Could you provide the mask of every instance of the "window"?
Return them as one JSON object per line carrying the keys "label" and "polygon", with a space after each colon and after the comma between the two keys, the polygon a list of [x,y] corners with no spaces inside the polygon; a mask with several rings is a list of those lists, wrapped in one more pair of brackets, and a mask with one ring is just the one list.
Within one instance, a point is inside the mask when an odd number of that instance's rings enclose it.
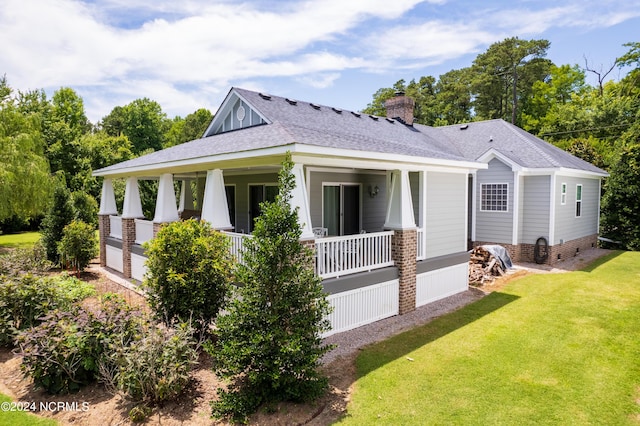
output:
{"label": "window", "polygon": [[561,205],[565,205],[566,204],[567,190],[567,185],[566,183],[562,183],[561,186]]}
{"label": "window", "polygon": [[253,231],[254,223],[255,219],[262,214],[262,210],[259,205],[264,201],[274,201],[278,192],[278,186],[275,184],[259,184],[255,185],[251,184],[249,186],[249,232]]}
{"label": "window", "polygon": [[581,213],[582,195],[582,186],[583,185],[580,184],[576,185],[576,217],[581,217]]}
{"label": "window", "polygon": [[481,184],[481,211],[499,211],[504,212],[508,211],[508,184],[504,183],[500,184]]}

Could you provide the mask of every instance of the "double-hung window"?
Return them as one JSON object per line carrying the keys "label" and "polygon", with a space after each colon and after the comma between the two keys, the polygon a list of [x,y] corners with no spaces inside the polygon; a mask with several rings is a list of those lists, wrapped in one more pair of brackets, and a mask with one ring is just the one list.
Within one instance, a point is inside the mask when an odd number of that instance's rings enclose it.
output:
{"label": "double-hung window", "polygon": [[582,185],[577,183],[576,188],[576,217],[581,217],[582,194]]}
{"label": "double-hung window", "polygon": [[493,211],[504,212],[508,211],[508,183],[492,183],[490,184],[481,184],[481,211]]}

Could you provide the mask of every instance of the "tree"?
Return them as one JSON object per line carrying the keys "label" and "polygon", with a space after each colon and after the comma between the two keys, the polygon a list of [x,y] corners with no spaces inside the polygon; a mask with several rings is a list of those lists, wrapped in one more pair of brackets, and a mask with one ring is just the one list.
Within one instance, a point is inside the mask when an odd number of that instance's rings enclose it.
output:
{"label": "tree", "polygon": [[53,201],[41,224],[42,243],[46,251],[47,259],[56,264],[59,264],[58,242],[62,239],[64,227],[73,221],[74,217],[74,213],[69,191],[63,183],[59,182],[55,188],[53,196]]}
{"label": "tree", "polygon": [[183,119],[176,117],[166,135],[164,148],[177,145],[182,143],[201,138],[211,121],[213,116],[209,110],[202,108],[188,115]]}
{"label": "tree", "polygon": [[165,134],[168,130],[170,126],[170,122],[167,118],[161,107],[158,103],[147,98],[143,98],[135,100],[123,107],[115,107],[110,114],[102,119],[101,127],[111,136],[117,137],[122,135],[127,136],[132,145],[132,149],[133,153],[138,155],[144,151],[149,149],[158,150],[162,149],[165,138]]}
{"label": "tree", "polygon": [[313,272],[313,253],[300,242],[301,231],[296,210],[292,210],[290,202],[295,183],[291,170],[293,165],[289,153],[279,174],[279,192],[274,202],[261,204],[263,213],[256,221],[253,237],[247,241],[243,264],[238,266],[237,281],[242,283],[225,314],[219,317],[217,323],[217,342],[209,351],[215,361],[216,373],[221,377],[233,380],[227,390],[218,389],[220,400],[212,403],[214,416],[232,416],[237,420],[243,420],[261,404],[285,400],[302,401],[316,398],[326,390],[327,380],[318,370],[320,359],[330,348],[322,343],[320,335],[330,327],[326,315],[331,311],[322,289],[321,280]]}
{"label": "tree", "polygon": [[4,77],[0,82],[0,198],[0,221],[15,216],[30,218],[44,213],[50,195],[49,164],[44,156],[43,141],[36,118],[32,116],[26,116],[19,112],[10,96],[12,92]]}
{"label": "tree", "polygon": [[143,284],[148,290],[148,300],[157,318],[169,324],[177,320],[183,322],[192,321],[198,331],[206,331],[226,302],[231,278],[232,264],[228,237],[212,229],[208,223],[191,220],[174,222],[162,227],[155,238],[147,243],[147,273]]}
{"label": "tree", "polygon": [[474,107],[479,118],[486,119],[502,118],[514,124],[518,124],[518,102],[527,98],[534,81],[545,79],[548,74],[548,69],[552,63],[544,58],[550,45],[547,40],[522,40],[516,37],[512,37],[491,45],[486,52],[477,56],[473,63],[472,70],[476,76],[472,85],[475,96]]}
{"label": "tree", "polygon": [[601,234],[605,237],[622,242],[623,247],[629,250],[640,250],[640,145],[636,144],[622,149],[618,159],[611,168],[610,174],[605,183],[605,194],[602,199],[601,226]]}

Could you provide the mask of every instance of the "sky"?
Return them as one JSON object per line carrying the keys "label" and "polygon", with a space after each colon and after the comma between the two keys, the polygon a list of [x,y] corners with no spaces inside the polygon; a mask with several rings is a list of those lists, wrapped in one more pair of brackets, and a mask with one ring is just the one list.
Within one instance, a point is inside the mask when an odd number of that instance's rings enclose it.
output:
{"label": "sky", "polygon": [[[315,1],[279,0],[3,0],[0,9],[0,72],[14,90],[44,89],[50,99],[60,87],[71,87],[83,98],[87,116],[94,124],[116,107],[144,97],[157,101],[171,119],[205,107],[214,113],[232,86],[355,111],[365,108],[379,88],[390,87],[401,78],[407,81],[429,75],[437,77],[448,71],[470,66],[477,55],[484,52],[491,44],[512,37],[549,40],[551,44],[546,57],[556,64],[585,65],[585,57],[592,69],[607,71],[616,58],[630,50],[622,44],[640,41],[640,0],[321,0]],[[626,70],[615,68],[608,78],[619,80]]]}

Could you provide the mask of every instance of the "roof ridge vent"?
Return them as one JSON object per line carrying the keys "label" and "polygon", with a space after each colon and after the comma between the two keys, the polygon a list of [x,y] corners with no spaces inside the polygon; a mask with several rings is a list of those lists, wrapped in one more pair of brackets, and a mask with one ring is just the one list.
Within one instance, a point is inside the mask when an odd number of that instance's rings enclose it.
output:
{"label": "roof ridge vent", "polygon": [[386,120],[387,121],[390,123],[393,123],[391,124],[395,123],[395,120],[392,119],[387,117]]}
{"label": "roof ridge vent", "polygon": [[332,107],[332,110],[338,114],[341,114],[342,112],[342,110],[334,107]]}
{"label": "roof ridge vent", "polygon": [[290,98],[285,98],[285,101],[289,103],[291,105],[295,105],[293,106],[297,105],[297,101],[289,99]]}
{"label": "roof ridge vent", "polygon": [[469,125],[468,123],[464,124],[459,127],[460,130],[464,130],[468,129]]}
{"label": "roof ridge vent", "polygon": [[312,103],[308,104],[313,108],[317,110],[320,110],[320,106],[316,104]]}
{"label": "roof ridge vent", "polygon": [[375,121],[378,121],[379,117],[374,115],[369,115],[369,117]]}
{"label": "roof ridge vent", "polygon": [[361,116],[361,114],[360,113],[351,111],[351,114],[355,116],[356,117],[360,118]]}
{"label": "roof ridge vent", "polygon": [[271,100],[271,95],[266,94],[262,93],[259,93],[259,96],[265,100]]}

